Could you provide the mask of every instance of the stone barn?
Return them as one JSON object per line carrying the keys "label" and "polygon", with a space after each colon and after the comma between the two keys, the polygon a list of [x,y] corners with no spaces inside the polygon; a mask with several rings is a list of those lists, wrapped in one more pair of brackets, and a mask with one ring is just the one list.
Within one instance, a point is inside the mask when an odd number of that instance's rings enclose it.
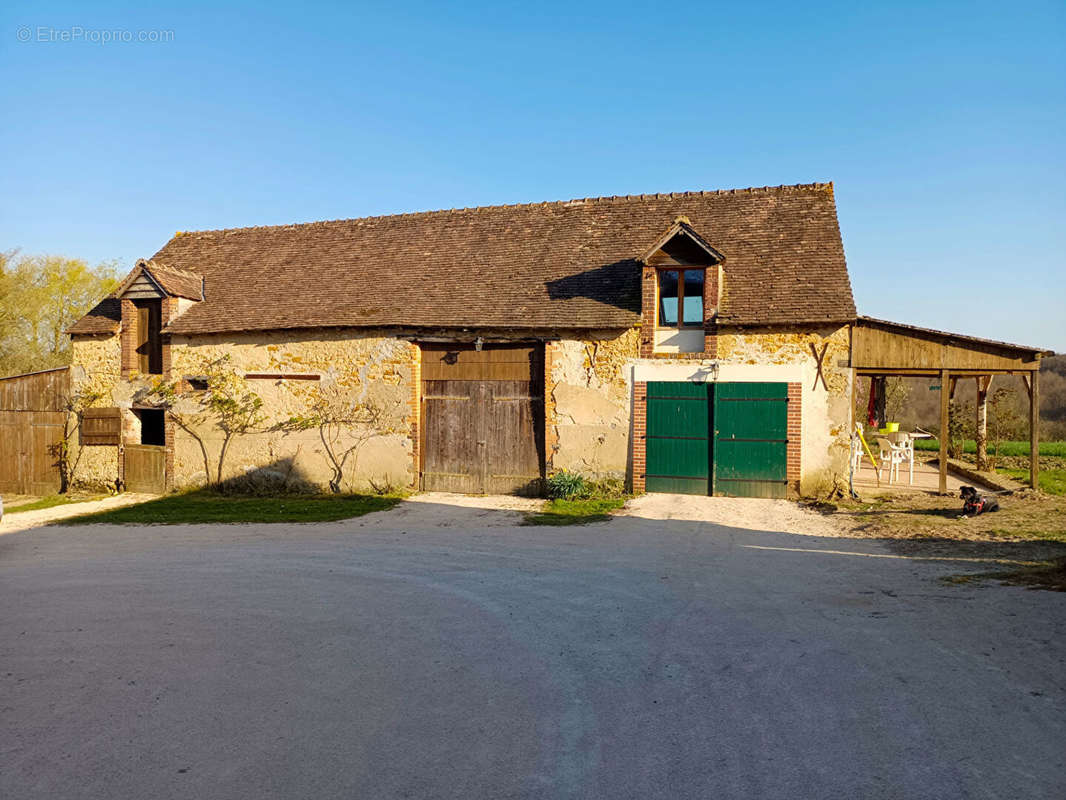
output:
{"label": "stone barn", "polygon": [[[73,342],[72,383],[110,428],[84,444],[78,480],[156,491],[198,485],[208,480],[226,446],[221,478],[328,483],[337,476],[329,455],[352,450],[342,469],[341,488],[404,487],[472,493],[541,492],[544,477],[559,469],[624,480],[635,490],[778,497],[812,492],[847,478],[853,375],[848,353],[857,319],[830,183],[769,188],[613,197],[441,211],[291,225],[177,233],[158,253],[138,264],[115,292],[69,329]],[[222,375],[233,398],[257,398],[253,423],[231,436],[202,409],[204,390]],[[327,426],[321,409],[338,410]]]}

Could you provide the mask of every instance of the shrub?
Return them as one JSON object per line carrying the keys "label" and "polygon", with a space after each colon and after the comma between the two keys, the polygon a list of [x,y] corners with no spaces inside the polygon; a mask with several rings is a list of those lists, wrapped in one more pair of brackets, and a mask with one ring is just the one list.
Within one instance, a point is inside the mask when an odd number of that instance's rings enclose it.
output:
{"label": "shrub", "polygon": [[579,474],[564,470],[551,475],[547,481],[547,491],[549,499],[573,499],[583,496],[588,489],[588,485],[585,479]]}

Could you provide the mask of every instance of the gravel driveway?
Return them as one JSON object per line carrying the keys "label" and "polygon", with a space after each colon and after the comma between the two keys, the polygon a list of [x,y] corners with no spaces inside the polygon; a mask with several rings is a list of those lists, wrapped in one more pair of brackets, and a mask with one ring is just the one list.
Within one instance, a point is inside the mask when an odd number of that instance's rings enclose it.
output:
{"label": "gravel driveway", "polygon": [[0,536],[0,798],[640,798],[1060,798],[1066,795],[1066,595],[1008,587],[942,586],[937,577],[974,566],[894,557],[876,541],[789,535],[685,520],[627,517],[579,528],[520,527],[516,512],[422,502],[350,522],[315,525],[43,528]]}

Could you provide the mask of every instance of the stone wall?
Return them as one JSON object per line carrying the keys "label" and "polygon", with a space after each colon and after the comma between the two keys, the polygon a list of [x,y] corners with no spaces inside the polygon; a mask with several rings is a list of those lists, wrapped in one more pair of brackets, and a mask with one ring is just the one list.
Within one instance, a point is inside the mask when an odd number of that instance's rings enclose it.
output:
{"label": "stone wall", "polygon": [[[231,440],[222,479],[242,479],[274,486],[279,483],[325,485],[332,474],[318,428],[301,431],[284,431],[282,423],[295,416],[306,414],[315,397],[349,393],[360,402],[382,410],[382,427],[348,458],[345,490],[375,487],[407,488],[415,482],[412,428],[411,386],[416,377],[417,347],[381,332],[340,329],[334,330],[250,333],[173,338],[171,355],[175,377],[198,374],[205,362],[228,355],[227,370],[243,373],[318,375],[320,380],[248,379],[245,384],[262,399],[264,420],[257,431]],[[196,438],[180,428],[175,431],[174,484],[178,487],[205,483],[204,457]],[[214,470],[222,443],[222,433],[209,425],[195,428],[207,447],[210,467]],[[357,441],[351,434],[341,433],[335,450],[343,450]]]}
{"label": "stone wall", "polygon": [[549,470],[567,470],[598,478],[611,477],[626,478],[629,458],[631,396],[630,387],[630,367],[640,351],[639,329],[622,332],[594,332],[579,339],[562,339],[548,344],[546,385]]}
{"label": "stone wall", "polygon": [[[99,394],[100,398],[90,404],[95,407],[113,407],[121,405],[120,401],[126,393],[120,383],[120,344],[118,334],[107,336],[72,336],[72,347],[71,390],[76,395]],[[81,448],[78,441],[73,441],[71,451],[72,461],[77,461],[72,482],[76,488],[98,491],[115,489],[119,477],[118,447],[97,445]]]}
{"label": "stone wall", "polygon": [[[802,430],[800,454],[801,491],[809,495],[846,480],[852,370],[838,365],[849,356],[848,326],[814,326],[787,332],[776,328],[720,329],[716,336],[717,360],[671,360],[640,358],[639,328],[626,331],[559,332],[545,347],[545,430],[547,471],[570,470],[592,477],[632,478],[632,388],[634,380],[782,381],[801,385]],[[351,457],[347,489],[414,486],[417,476],[419,349],[390,331],[337,330],[281,331],[173,338],[169,351],[173,379],[198,374],[204,362],[226,355],[234,373],[317,375],[321,380],[299,380],[276,377],[249,379],[246,385],[263,399],[264,420],[256,432],[236,438],[230,446],[224,477],[325,486],[331,473],[318,430],[283,430],[285,420],[306,413],[310,402],[325,391],[343,391],[384,410],[383,428]],[[125,440],[136,441],[138,420],[130,409],[149,384],[148,379],[120,380],[120,336],[74,337],[73,385],[103,395],[94,405],[123,407]],[[195,485],[205,482],[204,458],[195,437],[176,428],[172,487]],[[116,447],[89,447],[82,455],[76,478],[81,485],[113,486],[120,475]],[[201,429],[213,470],[221,443],[221,433],[208,427]],[[821,368],[826,386],[818,379],[817,358],[827,346]]]}

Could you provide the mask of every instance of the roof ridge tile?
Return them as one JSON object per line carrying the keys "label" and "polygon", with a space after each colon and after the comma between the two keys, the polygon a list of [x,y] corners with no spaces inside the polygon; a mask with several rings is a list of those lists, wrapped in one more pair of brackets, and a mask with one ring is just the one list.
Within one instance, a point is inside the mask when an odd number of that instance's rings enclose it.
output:
{"label": "roof ridge tile", "polygon": [[832,189],[833,183],[829,181],[768,186],[709,190],[693,190],[678,192],[646,194],[605,195],[561,200],[460,207],[332,219],[270,225],[241,226],[228,228],[181,231],[181,237],[188,236],[253,231],[276,230],[372,221],[393,218],[406,218],[469,212],[480,212],[553,206],[564,207],[574,204],[585,204],[599,202],[614,202],[649,199],[679,199],[687,197],[705,197],[715,195],[746,193],[750,194],[802,190]]}

